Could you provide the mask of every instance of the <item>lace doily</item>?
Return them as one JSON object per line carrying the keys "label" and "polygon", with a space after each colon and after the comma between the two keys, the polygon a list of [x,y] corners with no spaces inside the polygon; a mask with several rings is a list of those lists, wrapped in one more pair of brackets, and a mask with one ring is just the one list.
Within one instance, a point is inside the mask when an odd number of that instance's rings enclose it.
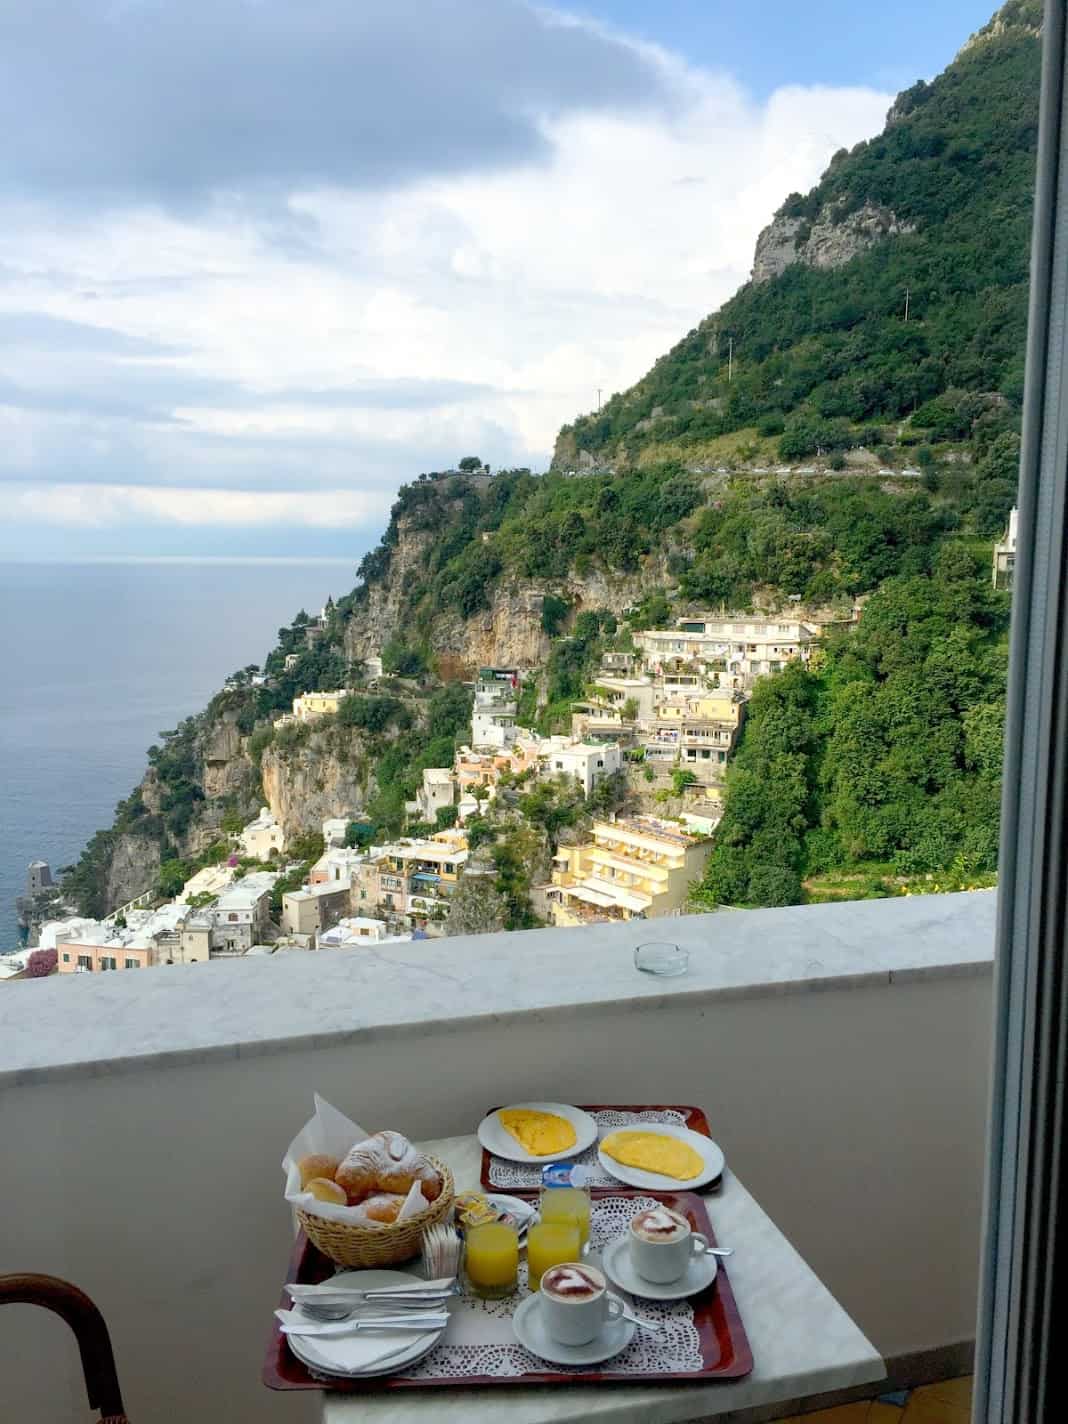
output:
{"label": "lace doily", "polygon": [[[528,1294],[526,1261],[520,1259],[518,1292],[505,1300],[487,1301],[466,1293],[453,1307],[447,1340],[401,1375],[413,1379],[461,1379],[466,1376],[515,1377],[531,1373],[566,1372],[566,1367],[552,1365],[527,1351],[516,1339],[510,1322],[518,1304]],[[638,1314],[663,1327],[659,1333],[637,1330],[630,1345],[603,1367],[613,1373],[653,1375],[679,1371],[698,1372],[705,1366],[692,1306],[688,1301],[662,1302],[642,1299]],[[623,1233],[630,1218],[638,1211],[658,1204],[650,1196],[604,1197],[592,1203],[590,1247],[596,1254]]]}
{"label": "lace doily", "polygon": [[[598,1159],[597,1148],[599,1141],[616,1129],[641,1123],[686,1125],[686,1115],[672,1109],[656,1109],[636,1113],[613,1110],[603,1110],[592,1113],[598,1128],[598,1142],[572,1160],[584,1165],[590,1170],[589,1185],[598,1187],[616,1186],[619,1182],[603,1170]],[[505,1190],[519,1188],[538,1188],[541,1182],[540,1167],[534,1164],[515,1163],[491,1154],[489,1168],[489,1180],[491,1185]]]}

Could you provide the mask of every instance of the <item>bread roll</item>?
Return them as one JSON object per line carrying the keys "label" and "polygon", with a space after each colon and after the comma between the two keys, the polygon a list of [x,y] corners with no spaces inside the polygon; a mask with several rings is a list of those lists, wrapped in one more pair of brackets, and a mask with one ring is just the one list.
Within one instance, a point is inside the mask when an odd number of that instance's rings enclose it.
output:
{"label": "bread roll", "polygon": [[306,1185],[305,1190],[318,1200],[329,1202],[339,1205],[347,1205],[348,1199],[345,1189],[329,1178],[313,1178]]}
{"label": "bread roll", "polygon": [[394,1193],[380,1192],[372,1195],[354,1207],[352,1211],[353,1220],[365,1225],[381,1225],[395,1222],[405,1199],[404,1195]]}
{"label": "bread roll", "polygon": [[297,1165],[300,1176],[302,1190],[306,1190],[310,1181],[317,1178],[333,1179],[339,1165],[337,1158],[324,1154],[312,1154],[300,1160]]}

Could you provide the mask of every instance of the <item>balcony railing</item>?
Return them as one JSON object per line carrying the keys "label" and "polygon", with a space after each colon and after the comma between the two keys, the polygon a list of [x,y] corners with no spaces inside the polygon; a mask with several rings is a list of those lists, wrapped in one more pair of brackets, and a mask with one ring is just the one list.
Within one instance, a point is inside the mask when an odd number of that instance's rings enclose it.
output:
{"label": "balcony railing", "polygon": [[[320,1092],[370,1129],[391,1124],[423,1139],[468,1132],[499,1101],[676,1102],[704,1105],[730,1165],[884,1357],[947,1375],[964,1370],[973,1327],[988,1062],[994,897],[990,892],[670,919],[409,944],[170,967],[137,974],[70,975],[0,986],[0,1142],[4,1143],[4,1268],[50,1272],[75,1280],[99,1302],[111,1329],[131,1419],[213,1418],[247,1424],[319,1417],[307,1399],[267,1394],[257,1376],[289,1246],[291,1221],[282,1199],[281,1153]],[[79,1373],[76,1356],[33,1312],[10,1309],[0,1336],[4,1415],[40,1424],[71,1417]],[[688,976],[655,980],[633,970],[632,948],[649,937],[670,938],[691,950]]]}

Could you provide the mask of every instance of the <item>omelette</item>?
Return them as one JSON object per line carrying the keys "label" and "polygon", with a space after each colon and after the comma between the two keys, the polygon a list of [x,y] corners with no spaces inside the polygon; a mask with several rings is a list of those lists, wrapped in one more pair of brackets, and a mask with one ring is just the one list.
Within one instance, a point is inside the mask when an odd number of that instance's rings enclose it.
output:
{"label": "omelette", "polygon": [[677,1138],[648,1131],[622,1130],[611,1134],[602,1141],[601,1147],[605,1154],[623,1165],[658,1174],[678,1180],[686,1180],[699,1176],[705,1166],[704,1159],[695,1149]]}
{"label": "omelette", "polygon": [[577,1135],[571,1123],[558,1115],[525,1108],[508,1108],[500,1110],[498,1116],[503,1126],[525,1151],[534,1156],[550,1156],[570,1149],[577,1141]]}

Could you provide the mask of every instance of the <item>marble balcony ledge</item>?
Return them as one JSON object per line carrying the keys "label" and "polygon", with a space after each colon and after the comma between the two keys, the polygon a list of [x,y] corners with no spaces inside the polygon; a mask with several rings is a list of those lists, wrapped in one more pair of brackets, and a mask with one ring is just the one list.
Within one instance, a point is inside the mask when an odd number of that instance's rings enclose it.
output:
{"label": "marble balcony ledge", "polygon": [[[719,1002],[855,987],[886,988],[919,980],[990,975],[997,899],[993,891],[672,918],[653,921],[512,933],[204,964],[15,982],[0,988],[0,1086],[134,1072],[144,1068],[230,1060],[299,1049],[317,1049],[409,1036],[415,1041],[432,1026],[440,1033],[464,1032],[472,1027],[625,1013],[672,1006],[696,1009]],[[690,950],[690,973],[675,979],[658,979],[636,972],[631,958],[636,944],[669,938]]]}

